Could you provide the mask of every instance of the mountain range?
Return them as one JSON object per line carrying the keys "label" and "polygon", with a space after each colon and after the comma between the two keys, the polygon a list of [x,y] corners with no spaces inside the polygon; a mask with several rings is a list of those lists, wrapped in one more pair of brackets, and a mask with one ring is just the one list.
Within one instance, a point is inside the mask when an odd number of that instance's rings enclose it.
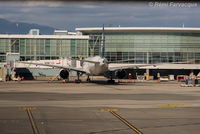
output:
{"label": "mountain range", "polygon": [[48,35],[53,34],[55,28],[48,26],[41,25],[28,23],[20,22],[12,22],[5,19],[1,19],[0,17],[0,34],[28,34],[30,29],[38,29],[40,30],[40,34],[46,35],[46,34]]}

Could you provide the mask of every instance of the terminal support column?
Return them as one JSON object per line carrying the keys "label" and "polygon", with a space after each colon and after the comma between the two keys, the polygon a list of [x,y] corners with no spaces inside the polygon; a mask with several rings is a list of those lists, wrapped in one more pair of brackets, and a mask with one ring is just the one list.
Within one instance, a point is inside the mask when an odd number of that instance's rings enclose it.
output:
{"label": "terminal support column", "polygon": [[[146,80],[149,80],[149,69],[147,67],[146,72]],[[146,56],[147,54],[146,61],[147,59],[147,64],[149,64],[149,52],[147,52]]]}
{"label": "terminal support column", "polygon": [[149,80],[149,69],[146,69],[146,80]]}

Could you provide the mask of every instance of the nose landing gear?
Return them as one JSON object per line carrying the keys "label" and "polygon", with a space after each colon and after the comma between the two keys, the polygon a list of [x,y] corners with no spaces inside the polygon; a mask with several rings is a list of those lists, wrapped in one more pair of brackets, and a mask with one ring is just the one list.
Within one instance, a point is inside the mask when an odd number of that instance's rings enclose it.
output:
{"label": "nose landing gear", "polygon": [[91,80],[88,74],[87,81],[87,82],[91,82]]}

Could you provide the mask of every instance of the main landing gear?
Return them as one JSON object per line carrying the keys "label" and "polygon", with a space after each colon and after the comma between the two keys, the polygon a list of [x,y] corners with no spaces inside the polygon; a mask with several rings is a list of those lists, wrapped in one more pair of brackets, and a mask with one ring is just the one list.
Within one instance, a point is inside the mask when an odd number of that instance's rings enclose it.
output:
{"label": "main landing gear", "polygon": [[[77,80],[76,78],[75,83],[81,83],[82,81],[80,79],[80,74],[81,76],[80,72],[77,72]],[[87,81],[87,82],[91,82],[91,80],[88,74]]]}
{"label": "main landing gear", "polygon": [[106,82],[109,84],[115,84],[115,80],[111,80],[113,79],[109,80]]}
{"label": "main landing gear", "polygon": [[107,80],[107,83],[110,84],[115,84],[115,80],[113,80],[112,75],[113,77],[112,72],[110,72],[110,80]]}
{"label": "main landing gear", "polygon": [[76,78],[75,83],[81,83],[80,76],[80,72],[77,72],[77,80]]}

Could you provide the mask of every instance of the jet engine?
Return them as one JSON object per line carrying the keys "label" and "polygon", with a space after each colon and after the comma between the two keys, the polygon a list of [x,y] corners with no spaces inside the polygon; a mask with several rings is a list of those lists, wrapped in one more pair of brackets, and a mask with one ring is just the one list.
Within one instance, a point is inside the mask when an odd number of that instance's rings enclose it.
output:
{"label": "jet engine", "polygon": [[118,70],[118,72],[117,70],[115,74],[117,78],[121,79],[125,77],[127,73],[125,70]]}
{"label": "jet engine", "polygon": [[66,79],[68,79],[69,75],[69,71],[67,70],[61,70],[59,74],[61,78]]}

